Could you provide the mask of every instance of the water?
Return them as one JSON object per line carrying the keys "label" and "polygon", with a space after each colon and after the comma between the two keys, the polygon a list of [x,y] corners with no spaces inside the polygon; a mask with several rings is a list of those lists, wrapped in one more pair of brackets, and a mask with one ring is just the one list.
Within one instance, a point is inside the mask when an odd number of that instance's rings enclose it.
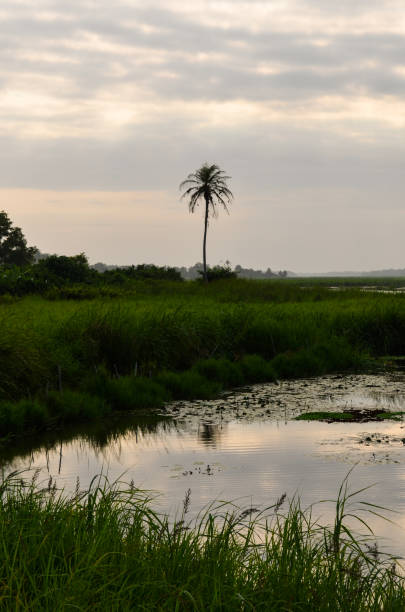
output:
{"label": "water", "polygon": [[[27,440],[24,448],[9,449],[1,461],[4,474],[23,469],[41,469],[39,480],[45,482],[51,477],[67,491],[74,491],[78,477],[81,489],[86,488],[94,476],[103,472],[110,480],[123,479],[156,494],[154,507],[173,516],[179,511],[186,491],[191,488],[191,517],[215,500],[233,500],[241,507],[253,506],[263,508],[273,504],[285,492],[289,498],[299,493],[305,505],[326,499],[335,499],[339,486],[351,468],[350,489],[354,490],[375,485],[358,496],[358,500],[385,506],[396,510],[397,514],[382,513],[395,521],[396,526],[372,515],[366,518],[381,538],[379,542],[389,550],[405,556],[405,422],[326,423],[294,421],[293,417],[306,410],[329,411],[346,408],[379,408],[405,411],[405,376],[398,374],[348,376],[333,376],[257,386],[226,395],[215,401],[179,402],[169,405],[165,413],[153,419],[131,417],[113,422],[94,424],[79,433],[72,429],[37,440],[35,448]],[[314,511],[325,522],[332,520],[334,510],[330,504],[318,504]]]}

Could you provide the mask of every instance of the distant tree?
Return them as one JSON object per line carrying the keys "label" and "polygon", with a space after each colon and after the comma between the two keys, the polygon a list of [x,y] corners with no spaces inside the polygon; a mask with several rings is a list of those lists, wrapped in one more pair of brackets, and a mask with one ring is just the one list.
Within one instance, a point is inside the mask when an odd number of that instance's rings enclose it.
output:
{"label": "distant tree", "polygon": [[103,273],[103,279],[107,282],[124,282],[129,279],[136,280],[163,280],[182,281],[183,279],[179,271],[175,267],[157,266],[153,264],[140,264],[136,266],[132,265],[133,266],[118,267],[113,270],[105,270]]}
{"label": "distant tree", "polygon": [[[218,265],[211,268],[207,267],[206,273],[209,282],[220,280],[233,279],[237,278],[237,272],[232,270],[229,264],[223,265]],[[202,269],[198,271],[198,272],[202,277],[204,273]]]}
{"label": "distant tree", "polygon": [[186,189],[181,197],[189,199],[189,212],[194,213],[196,207],[202,198],[205,202],[204,225],[203,250],[203,276],[205,281],[208,282],[206,257],[206,240],[210,213],[214,217],[218,215],[217,207],[220,203],[229,215],[227,205],[233,200],[233,195],[225,182],[231,178],[215,164],[210,165],[206,163],[194,172],[188,175],[187,179],[180,184],[180,190]]}
{"label": "distant tree", "polygon": [[34,260],[35,256],[38,251],[36,247],[28,247],[27,242],[20,227],[14,227],[5,210],[0,212],[0,265],[6,265],[25,266],[31,264]]}
{"label": "distant tree", "polygon": [[83,253],[75,256],[65,256],[51,255],[48,257],[40,260],[37,265],[39,271],[52,280],[66,282],[73,282],[78,283],[88,281],[96,272],[90,269],[86,255]]}

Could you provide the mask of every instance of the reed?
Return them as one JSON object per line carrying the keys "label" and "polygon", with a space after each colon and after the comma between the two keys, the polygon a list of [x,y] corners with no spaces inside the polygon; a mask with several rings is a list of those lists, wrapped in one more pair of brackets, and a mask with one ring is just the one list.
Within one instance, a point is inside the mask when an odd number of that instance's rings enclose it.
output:
{"label": "reed", "polygon": [[[0,304],[0,435],[33,426],[35,412],[41,416],[51,413],[52,423],[94,418],[110,411],[160,407],[170,399],[209,398],[228,387],[291,377],[300,377],[352,370],[363,370],[379,356],[405,354],[405,302],[402,295],[367,295],[349,290],[336,294],[320,287],[321,295],[291,284],[237,280],[205,286],[195,283],[169,283],[143,284],[139,296],[135,294],[124,299],[96,299],[89,301],[51,301],[33,297]],[[9,415],[12,402],[18,405],[18,419]],[[76,393],[81,409],[75,410],[70,393]]]}
{"label": "reed", "polygon": [[35,480],[26,482],[16,473],[4,480],[0,488],[0,599],[2,609],[64,610],[69,608],[84,610],[281,610],[308,610],[354,612],[405,609],[405,594],[403,580],[398,573],[395,558],[381,556],[372,537],[356,535],[348,525],[352,495],[348,490],[346,481],[339,491],[334,525],[325,526],[314,520],[311,508],[303,509],[298,498],[293,499],[284,512],[285,496],[261,513],[254,508],[239,509],[232,505],[219,504],[210,507],[196,519],[189,521],[190,491],[186,493],[182,511],[175,521],[154,511],[151,497],[133,486],[118,482],[111,486],[101,477],[95,478],[88,491],[80,491],[79,482],[75,494],[70,497],[57,490],[51,478],[43,487]]}

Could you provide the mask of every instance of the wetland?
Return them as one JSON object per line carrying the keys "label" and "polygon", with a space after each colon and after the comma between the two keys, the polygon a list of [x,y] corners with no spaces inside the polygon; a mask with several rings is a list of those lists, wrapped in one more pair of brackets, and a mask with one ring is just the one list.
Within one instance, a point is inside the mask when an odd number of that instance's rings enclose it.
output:
{"label": "wetland", "polygon": [[[37,472],[41,483],[51,481],[70,494],[79,486],[87,490],[95,475],[102,474],[111,482],[124,479],[153,496],[156,509],[174,518],[179,511],[186,491],[190,490],[190,515],[198,516],[210,502],[223,500],[232,501],[242,507],[250,505],[260,508],[268,506],[284,494],[290,499],[298,495],[306,506],[324,499],[333,499],[340,484],[351,467],[350,485],[353,490],[373,485],[360,499],[395,510],[395,526],[377,517],[371,517],[369,524],[381,538],[382,548],[403,556],[405,551],[405,421],[401,414],[405,409],[405,373],[401,370],[372,374],[333,375],[257,385],[225,393],[213,400],[174,401],[153,415],[128,414],[118,418],[108,427],[85,430],[75,427],[61,435],[47,433],[31,447],[26,445],[19,450],[18,445],[4,454],[2,466],[4,476],[22,470]],[[354,422],[327,420],[307,422],[296,420],[301,415],[310,414],[315,408],[323,415],[354,411],[364,417]],[[325,506],[321,511],[327,521],[333,517],[333,511]],[[393,417],[377,420],[372,416],[377,413]]]}
{"label": "wetland", "polygon": [[[189,592],[198,610],[232,601],[229,609],[245,609],[238,595],[255,605],[268,600],[261,577],[265,571],[272,595],[283,593],[284,609],[294,583],[297,597],[320,609],[320,601],[342,601],[341,610],[384,609],[381,603],[405,602],[400,566],[405,550],[405,381],[401,358],[405,353],[405,304],[403,294],[367,293],[352,287],[336,293],[320,286],[302,289],[297,284],[235,281],[205,287],[200,284],[139,284],[131,294],[111,299],[51,300],[36,296],[0,302],[0,459],[3,477],[0,508],[4,524],[29,530],[21,541],[2,530],[3,552],[12,550],[19,571],[3,576],[3,584],[19,583],[1,593],[11,603],[17,591],[28,606],[36,598],[47,606],[52,592],[58,591],[62,609],[68,600],[88,610],[95,600],[100,608],[121,609],[123,600],[135,605],[144,599],[144,584],[152,584],[151,606],[188,608]],[[36,576],[42,564],[55,563],[52,586],[25,586],[27,555],[23,553],[34,532],[45,555],[32,553],[32,570]],[[122,570],[111,561],[100,562],[115,549],[126,563],[135,563],[133,550],[144,551],[143,580],[121,581]],[[102,580],[103,588],[91,590],[91,601],[80,586],[82,566],[104,568],[103,578],[92,571],[85,584]],[[217,596],[201,579],[233,566],[219,577]],[[62,514],[67,512],[66,547],[61,551]],[[184,556],[196,570],[190,573],[178,560]],[[259,554],[252,533],[264,535]],[[209,562],[204,541],[217,548]],[[282,562],[291,553],[289,569],[281,572]],[[160,577],[151,578],[158,564],[164,569]],[[136,522],[136,545],[128,536]],[[356,517],[360,517],[378,536],[377,540]],[[245,577],[239,587],[233,581],[239,575]],[[314,571],[320,580],[313,586]],[[50,533],[43,526],[56,525]],[[153,549],[153,566],[148,560]]]}

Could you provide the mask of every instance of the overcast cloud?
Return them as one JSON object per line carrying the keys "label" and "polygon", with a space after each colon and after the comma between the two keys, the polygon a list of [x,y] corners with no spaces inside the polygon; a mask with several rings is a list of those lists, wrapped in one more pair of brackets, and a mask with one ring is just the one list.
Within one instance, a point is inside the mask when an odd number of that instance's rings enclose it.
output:
{"label": "overcast cloud", "polygon": [[4,208],[41,250],[72,254],[84,250],[91,259],[115,263],[191,264],[201,259],[201,216],[189,217],[185,204],[179,203],[178,182],[206,160],[220,164],[231,176],[235,200],[230,217],[223,215],[210,227],[208,253],[211,264],[226,259],[243,265],[308,271],[405,267],[405,256],[401,245],[405,231],[404,195],[405,59],[405,10],[402,0],[308,0],[211,2],[206,0],[125,1],[89,0],[3,0],[0,7],[1,47],[0,82],[0,208]]}

